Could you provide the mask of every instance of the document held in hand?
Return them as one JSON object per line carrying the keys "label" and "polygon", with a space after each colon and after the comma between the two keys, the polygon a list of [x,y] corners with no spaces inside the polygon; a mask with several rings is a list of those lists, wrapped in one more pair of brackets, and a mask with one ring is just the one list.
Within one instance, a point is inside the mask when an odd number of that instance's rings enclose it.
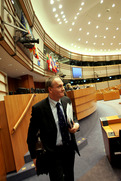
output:
{"label": "document held in hand", "polygon": [[66,111],[67,117],[67,122],[69,126],[69,128],[72,128],[73,126],[73,111],[72,104],[69,104],[68,102]]}

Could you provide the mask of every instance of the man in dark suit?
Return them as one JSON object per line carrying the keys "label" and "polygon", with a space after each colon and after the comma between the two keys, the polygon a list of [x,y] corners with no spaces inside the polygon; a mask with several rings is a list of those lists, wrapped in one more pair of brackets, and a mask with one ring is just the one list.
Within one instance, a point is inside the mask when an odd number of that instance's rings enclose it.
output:
{"label": "man in dark suit", "polygon": [[[32,158],[35,165],[36,167],[36,135],[39,129],[40,131],[40,138],[44,148],[45,149],[48,156],[46,165],[47,165],[49,176],[51,181],[74,181],[74,168],[75,150],[80,156],[79,151],[76,142],[74,133],[79,129],[79,124],[74,122],[75,121],[71,121],[71,125],[67,123],[68,118],[67,111],[67,106],[71,107],[72,105],[70,99],[66,96],[64,96],[64,92],[65,90],[61,78],[57,76],[53,76],[48,78],[45,83],[45,87],[48,93],[49,93],[47,98],[39,102],[32,107],[32,114],[28,131],[28,135],[27,142],[31,157]],[[68,137],[68,143],[63,136],[64,135],[61,131],[65,132],[65,131],[61,130],[59,121],[60,119],[57,113],[57,109],[56,105],[58,101],[59,102],[60,108],[64,116],[63,115],[65,122],[64,124],[65,128],[67,137]]]}

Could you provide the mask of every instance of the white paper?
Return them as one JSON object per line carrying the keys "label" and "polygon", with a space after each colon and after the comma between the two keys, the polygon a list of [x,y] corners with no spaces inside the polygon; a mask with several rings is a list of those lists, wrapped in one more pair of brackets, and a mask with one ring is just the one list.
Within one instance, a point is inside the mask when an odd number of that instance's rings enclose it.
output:
{"label": "white paper", "polygon": [[72,123],[70,122],[73,122],[73,111],[72,104],[69,104],[68,102],[66,112],[67,116],[67,120],[70,126],[71,127],[72,127]]}

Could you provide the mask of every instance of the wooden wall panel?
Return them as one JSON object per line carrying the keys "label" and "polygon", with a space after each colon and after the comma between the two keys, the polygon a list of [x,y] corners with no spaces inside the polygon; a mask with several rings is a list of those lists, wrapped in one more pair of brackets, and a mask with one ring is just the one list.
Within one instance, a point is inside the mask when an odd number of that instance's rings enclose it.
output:
{"label": "wooden wall panel", "polygon": [[15,170],[15,166],[13,154],[11,143],[10,135],[8,125],[6,114],[5,105],[4,101],[0,101],[0,123],[1,129],[0,131],[1,135],[1,139],[3,152],[2,156],[4,156],[4,161],[6,172],[7,173],[12,171]]}
{"label": "wooden wall panel", "polygon": [[24,164],[24,156],[28,150],[27,139],[28,128],[30,120],[31,115],[31,111],[32,105],[40,101],[49,95],[47,94],[36,94],[31,104],[21,122],[14,133],[13,135],[12,132],[13,128],[21,116],[27,105],[29,101],[33,94],[24,94],[22,95],[17,95],[5,96],[5,104],[7,116],[8,124],[10,135],[12,146],[14,158],[16,170],[18,171]]}

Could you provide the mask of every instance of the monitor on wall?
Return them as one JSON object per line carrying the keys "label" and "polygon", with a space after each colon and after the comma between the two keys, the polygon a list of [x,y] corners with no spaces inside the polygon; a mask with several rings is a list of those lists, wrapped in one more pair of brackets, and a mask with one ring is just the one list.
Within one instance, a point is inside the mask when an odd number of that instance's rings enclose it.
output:
{"label": "monitor on wall", "polygon": [[82,69],[78,67],[72,67],[72,72],[73,78],[81,78],[82,76]]}

